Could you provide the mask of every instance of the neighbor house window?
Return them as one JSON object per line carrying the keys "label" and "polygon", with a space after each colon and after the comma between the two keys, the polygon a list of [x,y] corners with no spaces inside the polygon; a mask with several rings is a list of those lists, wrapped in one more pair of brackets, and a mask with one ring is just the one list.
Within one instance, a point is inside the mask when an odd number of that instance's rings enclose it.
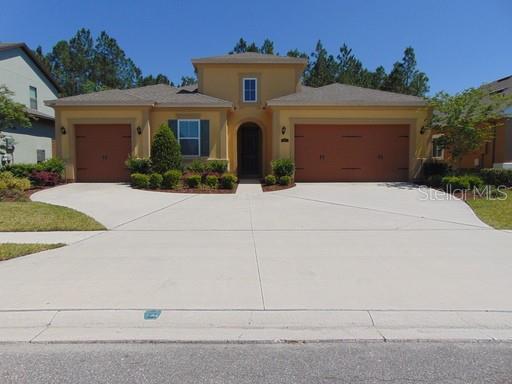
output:
{"label": "neighbor house window", "polygon": [[181,147],[181,151],[184,156],[200,156],[200,120],[178,120],[178,139]]}
{"label": "neighbor house window", "polygon": [[244,78],[243,81],[243,101],[246,102],[256,102],[257,100],[257,79],[255,78]]}
{"label": "neighbor house window", "polygon": [[37,95],[37,88],[35,87],[30,86],[29,88],[30,102],[30,108],[32,109],[36,109],[38,108]]}
{"label": "neighbor house window", "polygon": [[44,149],[37,149],[36,151],[37,163],[40,163],[45,161],[46,159],[46,154]]}

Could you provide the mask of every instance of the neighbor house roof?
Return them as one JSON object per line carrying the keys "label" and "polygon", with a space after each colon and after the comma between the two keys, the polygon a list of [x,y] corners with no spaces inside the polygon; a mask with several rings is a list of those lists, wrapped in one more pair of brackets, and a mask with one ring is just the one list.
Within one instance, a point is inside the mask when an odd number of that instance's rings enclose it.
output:
{"label": "neighbor house roof", "polygon": [[423,98],[419,97],[389,92],[359,87],[344,84],[335,83],[317,88],[302,86],[299,92],[266,101],[268,106],[425,106],[426,102]]}
{"label": "neighbor house roof", "polygon": [[30,48],[24,43],[0,43],[0,51],[4,51],[14,49],[20,49],[24,51],[34,63],[43,73],[52,84],[60,93],[61,87],[53,77],[45,65],[43,65]]}
{"label": "neighbor house roof", "polygon": [[192,59],[193,64],[211,63],[218,64],[296,64],[307,65],[307,59],[286,56],[282,56],[252,52],[244,52],[246,53],[231,54],[209,57]]}
{"label": "neighbor house roof", "polygon": [[52,121],[56,119],[52,116],[42,112],[41,111],[30,108],[25,108],[26,112],[30,115],[28,116],[34,117],[38,119],[52,120]]}
{"label": "neighbor house roof", "polygon": [[54,100],[46,101],[45,104],[49,106],[139,106],[172,107],[190,107],[213,108],[230,108],[233,106],[231,102],[199,93],[192,87],[175,88],[165,84],[152,85],[136,88],[120,90],[109,90],[67,97]]}
{"label": "neighbor house roof", "polygon": [[484,87],[488,87],[493,94],[501,94],[499,93],[506,95],[512,94],[512,75],[506,77],[504,77],[490,83],[484,85]]}

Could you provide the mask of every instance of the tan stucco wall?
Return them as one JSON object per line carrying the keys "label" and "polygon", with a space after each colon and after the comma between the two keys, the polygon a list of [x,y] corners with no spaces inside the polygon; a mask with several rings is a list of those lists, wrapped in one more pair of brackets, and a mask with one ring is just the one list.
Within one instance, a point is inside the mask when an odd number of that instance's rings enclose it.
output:
{"label": "tan stucco wall", "polygon": [[[55,130],[58,156],[66,162],[65,178],[69,180],[74,180],[76,175],[75,146],[75,130],[74,126],[78,124],[130,124],[132,132],[132,154],[140,156],[149,156],[149,113],[148,108],[132,107],[127,107],[123,108],[119,107],[112,108],[108,107],[90,107],[72,108],[67,107],[63,108],[56,108]],[[142,134],[138,136],[136,129],[140,126],[143,130]],[[61,127],[65,128],[67,134],[62,134]]]}
{"label": "tan stucco wall", "polygon": [[170,108],[158,108],[152,110],[150,120],[152,129],[151,138],[156,133],[161,124],[167,123],[171,119],[198,119],[209,120],[210,124],[210,153],[209,158],[214,159],[228,159],[227,150],[227,114],[226,110],[207,110],[199,111],[192,109],[182,109],[178,110]]}
{"label": "tan stucco wall", "polygon": [[[402,108],[327,108],[273,109],[256,106],[247,106],[233,111],[219,110],[205,110],[162,108],[142,108],[138,107],[124,108],[56,108],[56,135],[58,156],[66,161],[66,179],[75,180],[75,124],[96,124],[123,123],[130,124],[132,128],[132,144],[133,154],[139,156],[149,156],[152,138],[160,125],[171,119],[189,118],[206,119],[210,121],[210,159],[228,159],[230,171],[237,172],[238,155],[237,140],[238,129],[244,122],[255,122],[262,128],[263,151],[262,156],[263,173],[270,173],[270,160],[278,158],[294,157],[294,125],[300,123],[341,124],[361,123],[390,124],[410,124],[410,145],[409,158],[410,178],[413,179],[418,175],[423,159],[430,156],[431,146],[429,134],[419,134],[427,115],[426,109]],[[137,135],[137,127],[142,127],[142,135]],[[60,127],[66,127],[66,134],[62,135]],[[287,128],[285,134],[281,133],[283,127]]]}
{"label": "tan stucco wall", "polygon": [[[197,66],[199,86],[199,92],[233,102],[236,110],[246,107],[252,107],[257,104],[260,108],[264,106],[267,100],[296,92],[303,67],[302,65],[277,64],[261,64],[255,65],[241,64],[237,65],[217,64],[202,64]],[[258,80],[258,102],[256,103],[242,103],[242,77],[256,77]]]}
{"label": "tan stucco wall", "polygon": [[[410,142],[409,153],[409,178],[412,180],[419,176],[422,163],[426,157],[430,157],[431,145],[430,135],[426,133],[420,133],[429,112],[425,109],[412,108],[374,107],[361,108],[348,107],[310,108],[304,109],[281,108],[273,111],[273,145],[272,158],[294,158],[294,134],[295,124],[305,123],[314,124],[376,124],[376,130],[379,124],[408,124],[410,128],[409,138]],[[286,134],[282,134],[282,127],[286,127]]]}

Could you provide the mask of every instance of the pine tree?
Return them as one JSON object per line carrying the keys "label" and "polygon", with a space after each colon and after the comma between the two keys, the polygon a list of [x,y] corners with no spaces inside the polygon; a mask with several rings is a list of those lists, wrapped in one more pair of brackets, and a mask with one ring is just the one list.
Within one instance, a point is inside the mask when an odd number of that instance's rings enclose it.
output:
{"label": "pine tree", "polygon": [[338,70],[338,66],[333,56],[328,54],[327,50],[323,46],[320,40],[317,43],[315,50],[311,55],[312,59],[306,71],[304,79],[305,84],[309,86],[318,87],[330,84],[335,82]]}

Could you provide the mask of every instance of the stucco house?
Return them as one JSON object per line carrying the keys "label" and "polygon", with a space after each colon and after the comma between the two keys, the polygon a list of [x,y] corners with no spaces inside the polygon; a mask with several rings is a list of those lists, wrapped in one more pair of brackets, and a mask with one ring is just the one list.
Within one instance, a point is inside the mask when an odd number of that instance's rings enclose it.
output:
{"label": "stucco house", "polygon": [[296,162],[296,181],[393,181],[412,180],[418,176],[424,159],[430,155],[430,137],[422,128],[429,112],[423,98],[333,83],[316,89],[301,85],[301,78],[307,63],[305,59],[253,53],[242,53],[191,60],[198,77],[198,85],[179,88],[157,85],[125,90],[110,90],[47,101],[46,105],[55,108],[57,149],[58,155],[66,161],[66,178],[77,181],[125,181],[128,177],[124,162],[128,155],[150,156],[152,137],[162,123],[169,123],[180,142],[185,159],[228,159],[230,170],[242,177],[256,177],[269,173],[271,159],[290,158]]}
{"label": "stucco house", "polygon": [[59,87],[48,71],[42,65],[25,43],[0,43],[0,85],[4,85],[14,93],[13,100],[26,106],[27,111],[31,118],[32,126],[27,128],[17,127],[3,130],[3,134],[10,136],[14,139],[15,148],[13,153],[7,155],[15,163],[36,163],[52,157],[55,145],[54,122],[54,110],[42,101],[58,97]]}

